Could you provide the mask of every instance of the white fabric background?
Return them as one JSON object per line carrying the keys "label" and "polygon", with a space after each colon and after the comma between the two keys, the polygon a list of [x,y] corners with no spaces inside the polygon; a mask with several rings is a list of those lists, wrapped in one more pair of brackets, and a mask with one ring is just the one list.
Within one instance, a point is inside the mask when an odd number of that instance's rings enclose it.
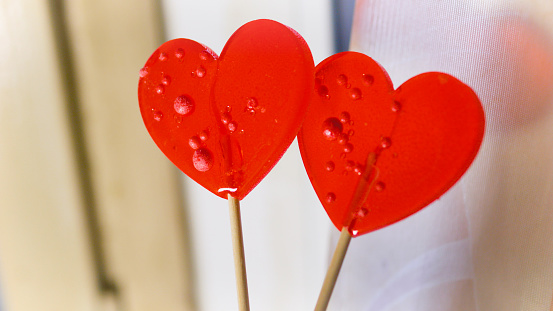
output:
{"label": "white fabric background", "polygon": [[412,76],[427,71],[442,71],[452,74],[473,87],[482,101],[487,115],[487,130],[482,148],[475,162],[463,179],[439,200],[416,215],[389,227],[353,240],[330,305],[331,310],[389,311],[394,310],[442,311],[447,310],[550,310],[553,289],[553,1],[472,1],[358,0],[354,20],[351,48],[369,55],[386,68],[396,87]]}

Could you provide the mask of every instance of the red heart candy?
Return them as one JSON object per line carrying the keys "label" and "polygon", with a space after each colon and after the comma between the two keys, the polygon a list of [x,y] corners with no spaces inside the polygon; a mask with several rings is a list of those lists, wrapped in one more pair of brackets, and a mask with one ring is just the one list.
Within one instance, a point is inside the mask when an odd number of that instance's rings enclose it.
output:
{"label": "red heart candy", "polygon": [[315,89],[319,96],[314,96],[298,138],[303,161],[312,184],[329,217],[337,228],[348,227],[351,235],[356,236],[367,233],[394,223],[418,211],[442,195],[461,177],[472,162],[478,151],[483,138],[485,118],[481,104],[475,93],[467,86],[452,76],[443,73],[431,72],[413,77],[395,90],[386,72],[368,56],[353,52],[344,52],[327,58],[316,67]]}
{"label": "red heart candy", "polygon": [[138,91],[140,109],[145,125],[154,141],[167,157],[183,172],[210,191],[225,199],[229,193],[240,200],[247,195],[273,167],[289,146],[298,132],[305,115],[313,86],[313,74],[314,66],[311,52],[302,37],[290,28],[271,20],[257,20],[245,24],[234,33],[225,45],[220,57],[207,47],[191,40],[177,39],[164,43],[152,55],[141,70]]}

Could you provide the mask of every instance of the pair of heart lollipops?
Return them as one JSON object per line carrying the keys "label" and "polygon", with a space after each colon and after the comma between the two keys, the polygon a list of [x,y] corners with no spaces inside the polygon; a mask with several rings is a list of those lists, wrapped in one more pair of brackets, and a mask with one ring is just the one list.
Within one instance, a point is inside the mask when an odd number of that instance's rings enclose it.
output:
{"label": "pair of heart lollipops", "polygon": [[423,73],[410,79],[395,90],[384,69],[367,55],[354,52],[343,52],[329,57],[315,67],[309,46],[297,32],[277,22],[269,20],[255,20],[244,25],[232,35],[219,57],[206,46],[188,39],[177,39],[166,42],[154,52],[140,71],[138,94],[141,113],[148,132],[161,150],[180,170],[217,196],[229,199],[234,222],[235,260],[238,280],[240,310],[249,309],[245,277],[238,202],[252,190],[272,168],[297,136],[304,165],[315,192],[334,225],[343,233],[333,260],[316,309],[325,310],[350,238],[368,233],[396,222],[418,211],[442,195],[464,174],[476,155],[483,139],[485,118],[479,99],[470,87],[448,74],[436,72]]}

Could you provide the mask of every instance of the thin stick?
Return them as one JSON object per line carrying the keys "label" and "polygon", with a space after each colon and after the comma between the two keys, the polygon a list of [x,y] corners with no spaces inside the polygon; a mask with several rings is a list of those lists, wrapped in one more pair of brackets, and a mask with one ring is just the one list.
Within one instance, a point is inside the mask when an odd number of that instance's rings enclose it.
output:
{"label": "thin stick", "polygon": [[326,274],[325,279],[316,304],[315,311],[324,311],[326,310],[331,296],[336,283],[337,278],[339,273],[349,245],[351,238],[346,226],[342,230],[335,250],[329,267]]}
{"label": "thin stick", "polygon": [[233,252],[238,298],[239,311],[249,311],[249,302],[246,271],[244,249],[240,211],[240,205],[239,200],[233,197],[229,193],[228,198],[230,215],[232,238]]}
{"label": "thin stick", "polygon": [[348,227],[352,226],[355,220],[352,216],[353,212],[364,204],[367,199],[370,190],[374,184],[376,178],[373,176],[374,166],[378,155],[372,151],[367,157],[365,168],[359,181],[356,187],[344,225],[329,267],[314,311],[324,311],[326,310],[344,259],[352,236],[349,233]]}

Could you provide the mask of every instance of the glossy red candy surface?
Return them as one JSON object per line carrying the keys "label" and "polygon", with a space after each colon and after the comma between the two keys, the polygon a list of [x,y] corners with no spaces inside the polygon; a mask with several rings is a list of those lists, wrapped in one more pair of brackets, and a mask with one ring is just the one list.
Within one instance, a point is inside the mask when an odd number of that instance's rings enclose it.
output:
{"label": "glossy red candy surface", "polygon": [[344,52],[329,57],[316,67],[315,92],[307,117],[298,136],[303,161],[312,184],[329,217],[337,228],[347,227],[353,236],[364,234],[394,223],[418,211],[441,196],[462,176],[472,162],[478,151],[483,138],[485,121],[483,109],[478,98],[471,88],[450,75],[436,72],[423,73],[412,78],[395,90],[386,72],[368,56],[353,52]]}
{"label": "glossy red candy surface", "polygon": [[297,133],[305,116],[312,92],[314,66],[311,52],[302,37],[290,28],[272,20],[257,20],[245,24],[234,33],[225,45],[220,57],[204,45],[188,39],[177,39],[164,43],[152,55],[140,71],[138,94],[141,113],[147,129],[156,144],[171,161],[188,176],[216,195],[226,199],[229,192],[240,200],[247,195],[273,167],[290,145]]}

